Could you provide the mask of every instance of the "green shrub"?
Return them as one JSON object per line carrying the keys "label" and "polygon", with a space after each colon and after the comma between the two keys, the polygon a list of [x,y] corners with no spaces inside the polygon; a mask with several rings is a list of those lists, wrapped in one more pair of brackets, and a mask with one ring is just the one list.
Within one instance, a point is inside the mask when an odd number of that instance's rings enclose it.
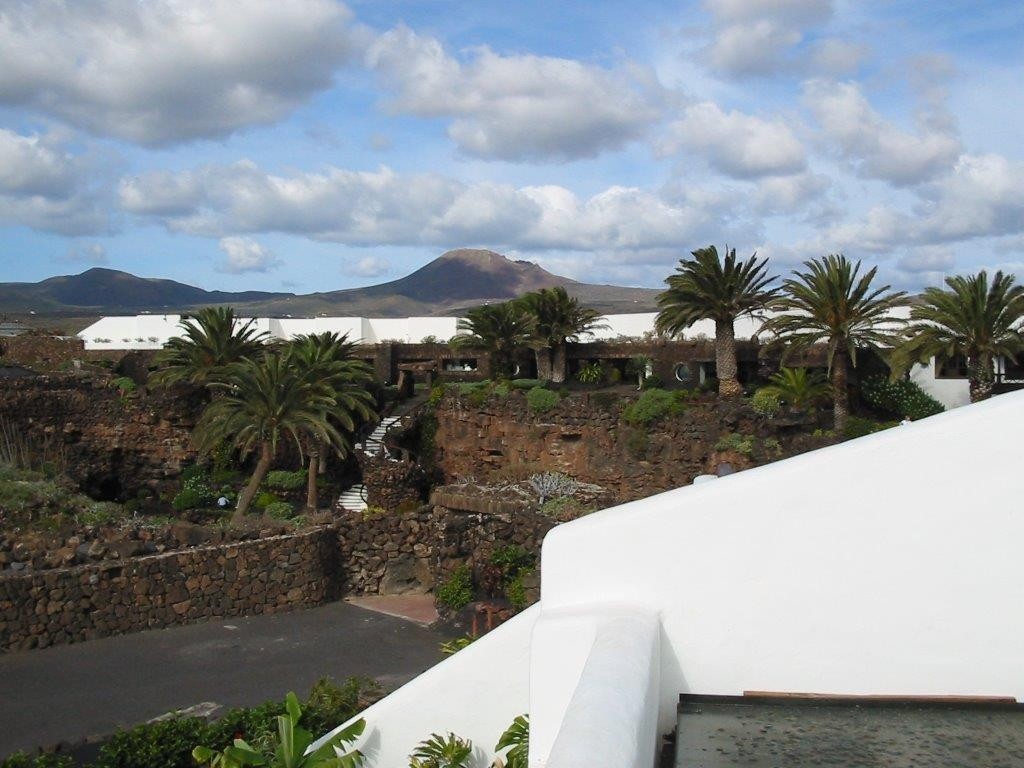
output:
{"label": "green shrub", "polygon": [[214,493],[203,475],[192,472],[186,477],[181,490],[172,500],[172,505],[175,510],[181,511],[200,508],[212,504],[214,500]]}
{"label": "green shrub", "polygon": [[898,425],[897,421],[877,421],[872,419],[854,416],[850,415],[843,433],[846,439],[852,439],[884,430]]}
{"label": "green shrub", "polygon": [[511,579],[505,584],[504,589],[505,597],[514,609],[521,610],[527,606],[527,599],[521,575],[517,575]]}
{"label": "green shrub", "polygon": [[773,388],[763,388],[756,391],[751,400],[751,406],[756,413],[767,418],[773,418],[781,409],[782,404],[778,392]]}
{"label": "green shrub", "polygon": [[528,406],[533,413],[543,413],[548,411],[555,407],[560,401],[560,396],[557,392],[541,387],[535,387],[526,392],[526,398]]}
{"label": "green shrub", "polygon": [[645,377],[643,381],[642,387],[644,390],[653,389],[661,389],[664,387],[664,383],[663,379],[655,374],[652,374]]}
{"label": "green shrub", "polygon": [[754,448],[755,438],[751,435],[744,435],[739,433],[732,432],[724,434],[716,443],[715,448],[718,451],[732,451],[748,457],[752,455]]}
{"label": "green shrub", "polygon": [[240,737],[259,750],[269,747],[276,732],[274,717],[284,714],[283,702],[269,701],[257,706],[231,709],[220,718],[208,725],[206,739],[202,743],[216,749],[222,749],[232,745],[235,738]]}
{"label": "green shrub", "polygon": [[75,762],[69,755],[63,754],[46,753],[31,756],[23,752],[17,752],[0,761],[0,768],[75,768]]}
{"label": "green shrub", "polygon": [[525,379],[515,379],[509,382],[512,388],[519,390],[529,390],[538,387],[546,387],[546,382],[536,379]]}
{"label": "green shrub", "polygon": [[593,362],[582,366],[576,375],[577,380],[582,383],[591,384],[597,384],[604,380],[604,371],[599,362]]}
{"label": "green shrub", "polygon": [[75,516],[80,525],[95,526],[108,524],[125,518],[125,510],[121,505],[110,502],[93,502]]}
{"label": "green shrub", "polygon": [[439,649],[442,654],[446,656],[453,655],[468,646],[477,638],[469,634],[444,642],[439,645]]}
{"label": "green shrub", "polygon": [[279,497],[273,493],[268,491],[263,491],[258,494],[253,501],[253,506],[260,510],[264,510],[271,505],[281,501]]}
{"label": "green shrub", "polygon": [[323,734],[358,714],[365,699],[378,699],[382,692],[379,685],[370,678],[348,677],[340,685],[329,677],[323,677],[314,683],[302,713],[301,723],[304,728],[315,734]]}
{"label": "green shrub", "polygon": [[582,514],[583,510],[582,504],[576,499],[570,496],[562,496],[562,497],[551,499],[542,504],[540,508],[540,512],[547,516],[560,521],[566,521],[574,519]]}
{"label": "green shrub", "polygon": [[945,411],[944,406],[925,392],[919,385],[909,380],[901,380],[893,381],[883,376],[865,378],[861,385],[861,395],[864,401],[876,409],[897,418],[905,417],[915,421]]}
{"label": "green shrub", "polygon": [[111,385],[118,390],[122,398],[126,397],[137,389],[137,386],[134,380],[128,377],[118,377],[111,382]]}
{"label": "green shrub", "polygon": [[193,748],[208,741],[207,723],[201,718],[192,717],[188,718],[174,718],[158,722],[141,725],[126,731],[118,731],[103,745],[92,768],[189,768],[194,765],[192,755]]}
{"label": "green shrub", "polygon": [[640,396],[623,410],[623,418],[628,424],[647,426],[664,417],[681,414],[685,409],[683,402],[672,393],[662,389],[650,389],[642,392]]}
{"label": "green shrub", "polygon": [[291,503],[280,501],[268,504],[263,510],[265,514],[272,518],[279,520],[288,520],[294,518],[296,513]]}
{"label": "green shrub", "polygon": [[294,471],[289,471],[277,470],[268,472],[265,481],[266,487],[276,490],[296,490],[305,487],[307,480],[307,472],[303,469],[299,469]]}
{"label": "green shrub", "polygon": [[487,401],[491,395],[493,386],[491,382],[483,382],[478,384],[468,392],[467,398],[471,405],[478,407],[483,405]]}
{"label": "green shrub", "polygon": [[535,555],[518,545],[512,544],[496,547],[489,559],[492,565],[498,566],[507,574],[517,574],[521,571],[532,568],[535,561]]}
{"label": "green shrub", "polygon": [[433,409],[437,407],[443,399],[447,391],[445,385],[439,384],[431,389],[427,402],[428,406]]}
{"label": "green shrub", "polygon": [[410,756],[410,768],[469,768],[472,758],[473,751],[472,742],[459,737],[450,732],[445,738],[435,733],[419,744]]}
{"label": "green shrub", "polygon": [[472,572],[468,564],[461,564],[454,569],[443,583],[437,588],[436,599],[442,605],[452,610],[459,610],[472,601],[474,594]]}

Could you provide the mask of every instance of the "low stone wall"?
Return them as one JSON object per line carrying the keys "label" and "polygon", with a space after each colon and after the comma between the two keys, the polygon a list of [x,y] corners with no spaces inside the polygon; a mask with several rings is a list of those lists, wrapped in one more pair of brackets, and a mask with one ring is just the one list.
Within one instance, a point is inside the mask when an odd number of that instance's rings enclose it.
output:
{"label": "low stone wall", "polygon": [[458,565],[468,562],[477,574],[485,567],[497,546],[516,544],[538,556],[544,536],[556,524],[553,520],[534,513],[492,514],[471,512],[439,506],[425,506],[415,511],[383,514],[366,518],[360,513],[347,513],[338,520],[341,561],[342,587],[346,593],[379,594],[427,593]]}
{"label": "low stone wall", "polygon": [[337,532],[331,525],[298,533],[113,562],[0,577],[0,652],[54,645],[143,630],[196,622],[207,618],[268,613],[315,606],[337,598],[339,579]]}

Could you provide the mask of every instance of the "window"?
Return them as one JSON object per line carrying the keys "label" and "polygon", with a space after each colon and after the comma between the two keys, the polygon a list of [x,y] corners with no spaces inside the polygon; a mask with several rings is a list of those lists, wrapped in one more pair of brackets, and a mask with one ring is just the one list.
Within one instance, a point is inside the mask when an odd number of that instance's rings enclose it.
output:
{"label": "window", "polygon": [[935,367],[935,375],[937,379],[968,379],[967,359],[962,355],[957,355],[944,362],[936,360]]}
{"label": "window", "polygon": [[693,373],[689,364],[685,363],[678,363],[675,367],[674,372],[674,376],[676,380],[683,383],[687,383],[691,381],[693,377]]}

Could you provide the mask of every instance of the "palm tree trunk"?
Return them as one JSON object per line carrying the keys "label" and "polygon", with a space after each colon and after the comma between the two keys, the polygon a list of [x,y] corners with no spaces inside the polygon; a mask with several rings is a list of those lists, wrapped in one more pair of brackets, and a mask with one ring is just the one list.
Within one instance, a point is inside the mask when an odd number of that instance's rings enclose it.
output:
{"label": "palm tree trunk", "polygon": [[552,377],[552,351],[550,347],[539,347],[535,351],[537,366],[537,378],[542,381],[549,381]]}
{"label": "palm tree trunk", "polygon": [[552,379],[553,383],[565,383],[567,375],[567,346],[564,342],[554,345],[552,356]]}
{"label": "palm tree trunk", "polygon": [[719,385],[719,395],[725,397],[738,397],[742,395],[742,388],[737,378],[737,359],[735,335],[733,321],[716,321],[716,334],[715,345],[717,374]]}
{"label": "palm tree trunk", "polygon": [[306,510],[311,513],[316,511],[318,503],[318,494],[317,490],[318,476],[318,468],[320,461],[319,453],[316,450],[310,453],[308,462]]}
{"label": "palm tree trunk", "polygon": [[834,430],[840,438],[845,431],[849,413],[849,402],[848,381],[847,360],[846,353],[838,350],[833,357],[831,377],[832,382],[834,409]]}
{"label": "palm tree trunk", "polygon": [[250,505],[273,460],[273,453],[269,441],[263,441],[260,447],[260,457],[252,476],[239,498],[237,506],[231,521],[234,526],[242,523]]}
{"label": "palm tree trunk", "polygon": [[987,399],[992,396],[994,381],[993,368],[991,359],[984,355],[980,355],[969,359],[968,364],[970,399],[972,403]]}

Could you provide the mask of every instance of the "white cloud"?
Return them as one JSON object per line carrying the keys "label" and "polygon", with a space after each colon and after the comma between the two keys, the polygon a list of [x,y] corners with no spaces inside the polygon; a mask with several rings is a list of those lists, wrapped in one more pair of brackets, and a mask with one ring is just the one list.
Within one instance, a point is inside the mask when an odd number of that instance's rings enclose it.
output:
{"label": "white cloud", "polygon": [[69,235],[97,234],[109,229],[108,217],[101,205],[101,190],[93,189],[87,168],[63,148],[59,140],[48,136],[25,136],[0,128],[0,225],[21,225],[43,231]]}
{"label": "white cloud", "polygon": [[955,265],[955,257],[949,249],[944,247],[925,246],[913,249],[898,260],[897,265],[898,269],[910,273],[941,273],[949,271]]}
{"label": "white cloud", "polygon": [[791,51],[803,41],[805,28],[821,24],[828,20],[832,13],[832,0],[705,0],[705,7],[711,12],[716,24],[714,40],[704,53],[712,68],[726,75],[736,77],[772,75],[783,69],[795,66],[795,61],[790,57]]}
{"label": "white cloud", "polygon": [[828,38],[817,41],[811,48],[809,67],[810,71],[820,76],[827,77],[839,77],[855,72],[866,58],[869,51],[866,45],[835,38]]}
{"label": "white cloud", "polygon": [[781,214],[792,214],[804,209],[828,190],[833,184],[828,176],[807,172],[789,176],[771,176],[758,181],[755,199],[755,204],[759,212],[766,215]]}
{"label": "white cloud", "polygon": [[105,248],[100,243],[90,243],[81,245],[74,246],[69,249],[64,258],[65,261],[86,263],[89,264],[106,264],[108,260]]}
{"label": "white cloud", "polygon": [[1000,155],[965,155],[959,159],[951,173],[937,180],[924,191],[929,203],[921,207],[925,215],[921,223],[922,231],[935,239],[956,240],[982,236],[1024,234],[1024,162],[1010,160]]}
{"label": "white cloud", "polygon": [[263,245],[252,239],[241,237],[225,237],[220,240],[219,247],[225,254],[225,258],[217,267],[218,271],[236,274],[251,272],[265,272],[280,265],[280,261],[267,249]]}
{"label": "white cloud", "polygon": [[[691,189],[686,197],[672,201],[639,188],[615,186],[584,200],[562,186],[516,187],[485,182],[468,183],[432,174],[399,175],[386,167],[371,173],[328,168],[318,173],[295,173],[287,177],[268,174],[248,160],[226,166],[210,166],[177,174],[155,173],[124,180],[121,201],[126,210],[161,221],[171,230],[217,238],[229,234],[277,231],[351,245],[432,245],[454,247],[471,244],[538,249],[637,251],[678,246],[699,232],[716,230],[723,206],[721,196],[707,195]],[[152,195],[159,198],[168,189],[189,191],[156,211],[148,203]]]}
{"label": "white cloud", "polygon": [[40,0],[30,3],[7,3],[0,15],[0,103],[27,106],[87,130],[148,145],[159,145],[199,138],[224,136],[244,126],[274,122],[331,84],[334,70],[357,48],[359,33],[349,26],[349,11],[336,0],[147,0],[79,0],[69,3],[56,0]]}
{"label": "white cloud", "polygon": [[952,167],[961,152],[960,141],[947,125],[929,124],[925,115],[919,115],[919,130],[914,133],[908,132],[885,120],[870,104],[856,83],[815,79],[805,83],[805,101],[820,124],[825,138],[836,146],[841,156],[852,162],[861,176],[885,180],[898,185],[912,185],[927,180]]}
{"label": "white cloud", "polygon": [[780,120],[769,121],[733,110],[727,113],[711,102],[702,102],[685,107],[683,118],[669,125],[668,135],[659,146],[664,153],[676,153],[681,147],[703,154],[712,166],[723,173],[738,178],[793,174],[802,171],[806,164],[804,148],[788,126]]}
{"label": "white cloud", "polygon": [[463,153],[483,158],[509,160],[568,160],[595,156],[604,151],[618,149],[641,136],[660,115],[661,87],[650,72],[628,63],[611,69],[588,65],[575,60],[532,55],[502,56],[485,47],[474,49],[463,62],[450,55],[437,39],[420,36],[402,25],[381,35],[369,48],[366,63],[380,74],[385,85],[395,93],[389,103],[391,109],[424,117],[452,117],[447,133]]}
{"label": "white cloud", "polygon": [[350,275],[363,278],[373,278],[385,275],[392,269],[390,263],[386,258],[371,255],[349,263],[345,271]]}

